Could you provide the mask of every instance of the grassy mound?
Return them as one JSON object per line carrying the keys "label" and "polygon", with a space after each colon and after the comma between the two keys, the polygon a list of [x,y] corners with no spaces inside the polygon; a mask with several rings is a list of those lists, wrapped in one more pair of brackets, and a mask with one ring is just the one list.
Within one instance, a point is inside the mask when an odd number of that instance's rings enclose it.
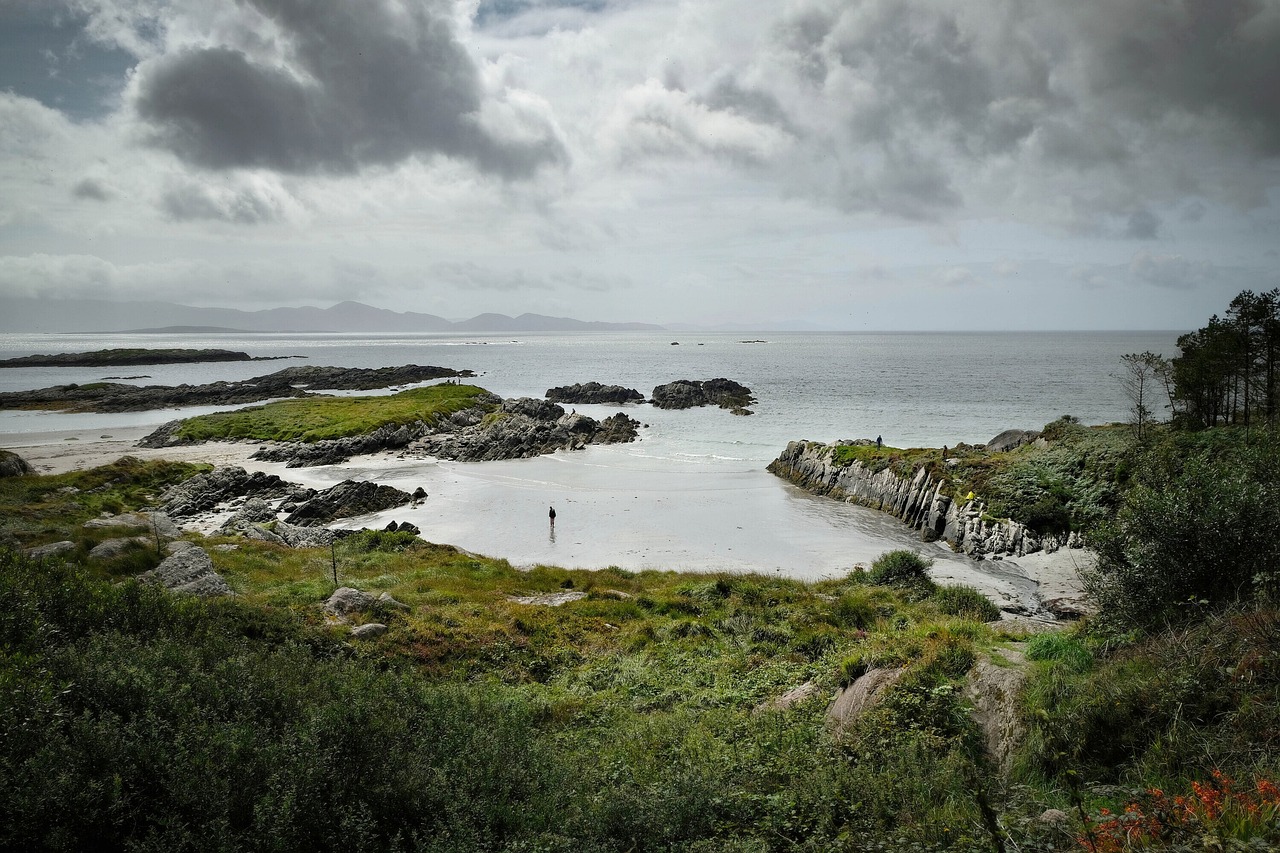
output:
{"label": "grassy mound", "polygon": [[436,419],[473,406],[489,392],[471,385],[440,384],[405,391],[387,396],[331,397],[285,400],[239,410],[185,419],[176,432],[177,436],[191,441],[234,440],[242,439],[310,442],[366,434],[382,426],[409,424],[419,420],[432,424]]}

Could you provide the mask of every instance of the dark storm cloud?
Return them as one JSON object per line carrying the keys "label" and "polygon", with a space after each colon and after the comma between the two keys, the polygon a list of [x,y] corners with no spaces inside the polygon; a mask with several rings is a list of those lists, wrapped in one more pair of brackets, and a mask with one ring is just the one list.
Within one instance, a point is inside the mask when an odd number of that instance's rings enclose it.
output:
{"label": "dark storm cloud", "polygon": [[[1218,179],[1223,196],[1231,196],[1230,182],[1205,173],[1200,164],[1228,153],[1247,168],[1250,161],[1280,155],[1280,4],[1270,0],[1077,0],[1068,4],[1055,0],[857,0],[845,3],[814,0],[794,5],[774,29],[772,40],[784,72],[828,107],[831,123],[809,118],[813,141],[837,158],[839,179],[828,184],[847,193],[836,202],[851,208],[870,206],[893,212],[896,205],[926,216],[957,204],[962,180],[994,164],[1016,169],[1021,178],[1096,173],[1119,178],[1098,201],[1098,214],[1110,214],[1153,196],[1172,197]],[[1127,235],[1144,239],[1156,236],[1160,224],[1147,211],[1130,219]],[[915,181],[900,165],[925,171]]]}
{"label": "dark storm cloud", "polygon": [[140,71],[135,108],[153,130],[153,141],[188,162],[211,169],[261,168],[290,173],[354,173],[364,166],[396,164],[416,155],[442,154],[471,161],[484,171],[506,177],[526,176],[543,164],[563,160],[565,151],[547,126],[538,138],[504,139],[477,122],[485,97],[476,66],[453,33],[449,5],[441,0],[384,0],[356,3],[334,0],[244,0],[279,29],[286,48],[285,62],[271,64],[232,46],[188,48],[145,64]]}
{"label": "dark storm cloud", "polygon": [[77,198],[104,202],[110,200],[112,194],[108,187],[100,181],[93,178],[83,178],[72,187],[72,195]]}
{"label": "dark storm cloud", "polygon": [[1124,236],[1130,239],[1145,240],[1153,240],[1158,237],[1161,224],[1160,218],[1148,210],[1140,208],[1129,216],[1124,232]]}

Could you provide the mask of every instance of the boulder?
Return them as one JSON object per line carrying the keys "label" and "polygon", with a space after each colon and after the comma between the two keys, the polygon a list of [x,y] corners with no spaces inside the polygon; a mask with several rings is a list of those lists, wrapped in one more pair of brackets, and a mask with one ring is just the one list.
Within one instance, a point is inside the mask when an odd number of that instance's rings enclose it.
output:
{"label": "boulder", "polygon": [[140,581],[158,584],[177,593],[208,597],[234,594],[225,580],[217,573],[207,552],[198,546],[179,551],[166,559],[155,568],[139,576]]}
{"label": "boulder", "polygon": [[846,732],[863,713],[876,705],[887,691],[901,678],[905,670],[876,668],[869,670],[842,691],[828,709],[826,716],[827,724],[838,734]]}
{"label": "boulder", "polygon": [[275,508],[267,501],[261,497],[254,496],[247,499],[222,526],[220,532],[227,533],[234,532],[250,525],[266,523],[276,520],[277,514]]}
{"label": "boulder", "polygon": [[354,613],[362,612],[371,608],[376,600],[373,596],[365,592],[349,587],[339,587],[324,604],[324,612],[337,616],[344,616]]}
{"label": "boulder", "polygon": [[1003,666],[986,659],[977,662],[969,673],[964,694],[972,706],[974,719],[982,733],[986,750],[993,763],[1006,776],[1011,770],[1016,751],[1025,738],[1026,730],[1018,705],[1018,698],[1026,682],[1025,659],[1020,652],[1005,649],[1001,653],[1007,661]]}
{"label": "boulder", "polygon": [[25,549],[24,553],[29,557],[36,560],[40,560],[58,556],[75,550],[76,546],[74,542],[68,541],[60,541],[43,545]]}
{"label": "boulder", "polygon": [[1040,437],[1040,432],[1015,429],[1011,429],[1003,432],[993,438],[986,444],[985,449],[992,452],[1005,452],[1033,442]]}
{"label": "boulder", "polygon": [[0,478],[22,476],[35,473],[34,470],[26,460],[11,451],[0,450]]}
{"label": "boulder", "polygon": [[523,415],[536,420],[556,420],[565,415],[565,409],[552,401],[526,397],[502,401],[499,411],[506,413]]}
{"label": "boulder", "polygon": [[329,547],[335,539],[335,532],[323,527],[307,527],[291,524],[286,521],[280,521],[275,524],[273,532],[260,527],[253,528],[276,538],[280,543],[292,548],[321,547]]}
{"label": "boulder", "polygon": [[819,693],[816,683],[809,681],[778,696],[764,702],[757,706],[756,711],[779,711],[786,710],[809,699]]}
{"label": "boulder", "polygon": [[168,515],[162,512],[135,512],[116,515],[105,514],[100,517],[85,522],[83,526],[87,529],[102,529],[115,527],[145,529],[166,540],[176,539],[181,535],[181,531]]}
{"label": "boulder", "polygon": [[549,400],[559,403],[582,404],[619,404],[644,401],[644,397],[639,391],[617,385],[606,385],[593,381],[587,383],[556,387],[548,389],[545,396]]}
{"label": "boulder", "polygon": [[105,540],[91,549],[88,556],[94,560],[109,560],[120,556],[128,551],[137,549],[139,547],[148,547],[154,543],[146,537],[136,536],[125,538],[116,538]]}
{"label": "boulder", "polygon": [[389,627],[384,624],[378,623],[367,623],[351,629],[351,637],[358,639],[369,639],[374,638],[386,633]]}

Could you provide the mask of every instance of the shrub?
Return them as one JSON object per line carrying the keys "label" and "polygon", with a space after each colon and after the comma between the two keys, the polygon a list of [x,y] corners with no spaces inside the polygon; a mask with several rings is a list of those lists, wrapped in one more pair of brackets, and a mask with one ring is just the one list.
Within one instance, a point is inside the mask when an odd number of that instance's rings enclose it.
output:
{"label": "shrub", "polygon": [[1077,673],[1087,672],[1093,666],[1093,655],[1078,639],[1061,633],[1044,633],[1033,636],[1027,643],[1026,655],[1029,659],[1039,661],[1054,661]]}
{"label": "shrub", "polygon": [[983,622],[997,621],[1001,616],[999,608],[976,588],[963,585],[944,585],[935,592],[933,598],[941,610],[946,614]]}
{"label": "shrub", "polygon": [[933,583],[928,575],[928,569],[933,565],[933,561],[925,558],[916,552],[907,550],[897,550],[884,553],[873,562],[869,574],[870,581],[875,584],[899,587],[922,588],[933,588]]}

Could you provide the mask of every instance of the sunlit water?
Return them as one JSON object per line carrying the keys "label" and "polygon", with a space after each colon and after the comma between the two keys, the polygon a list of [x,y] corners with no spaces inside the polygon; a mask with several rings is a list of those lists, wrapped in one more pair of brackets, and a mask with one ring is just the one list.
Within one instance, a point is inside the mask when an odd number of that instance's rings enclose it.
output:
{"label": "sunlit water", "polygon": [[[1177,333],[821,334],[659,333],[374,336],[358,335],[131,336],[11,335],[0,338],[0,357],[123,346],[228,348],[258,356],[303,355],[305,360],[91,369],[43,368],[0,370],[0,391],[147,374],[132,384],[177,384],[248,378],[295,364],[377,367],[414,363],[473,369],[477,383],[505,397],[542,395],[552,386],[593,380],[636,388],[647,396],[655,385],[678,379],[725,377],[750,385],[759,400],[749,418],[710,408],[673,412],[636,404],[622,408],[645,425],[638,443],[508,462],[456,463],[377,457],[334,468],[280,471],[285,477],[322,486],[352,476],[431,493],[418,509],[397,509],[365,523],[396,519],[418,523],[426,537],[517,563],[775,572],[809,578],[842,573],[892,547],[925,547],[897,522],[883,515],[812,496],[763,471],[790,439],[883,438],[887,444],[902,447],[984,442],[1008,427],[1036,428],[1065,413],[1092,424],[1125,419],[1126,404],[1114,376],[1122,354],[1149,350],[1174,355]],[[0,412],[0,443],[20,447],[26,434],[64,429],[103,431],[158,423],[205,409],[112,415]],[[973,564],[930,545],[942,576],[971,579],[975,573],[1014,600],[1027,597],[1026,584],[1002,575],[1000,564]],[[578,406],[579,411],[599,418],[621,407]],[[546,515],[550,504],[558,509],[554,533]]]}

